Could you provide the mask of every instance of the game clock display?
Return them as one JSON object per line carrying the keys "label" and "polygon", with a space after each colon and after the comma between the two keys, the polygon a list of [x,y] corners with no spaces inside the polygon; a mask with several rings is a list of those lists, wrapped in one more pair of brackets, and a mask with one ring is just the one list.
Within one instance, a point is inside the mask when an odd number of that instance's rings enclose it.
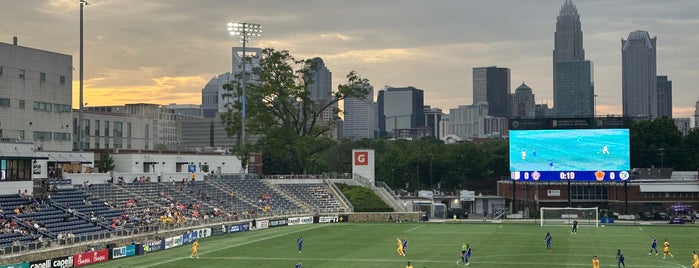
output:
{"label": "game clock display", "polygon": [[512,180],[540,181],[624,181],[629,179],[630,159],[629,129],[567,129],[565,130],[510,130],[510,168]]}

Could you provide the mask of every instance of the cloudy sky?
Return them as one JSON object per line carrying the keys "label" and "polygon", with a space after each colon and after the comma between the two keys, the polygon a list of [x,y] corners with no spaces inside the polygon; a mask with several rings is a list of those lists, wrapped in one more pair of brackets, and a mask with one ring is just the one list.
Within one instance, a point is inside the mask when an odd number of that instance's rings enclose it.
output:
{"label": "cloudy sky", "polygon": [[[564,0],[355,0],[351,1],[329,0],[261,0],[249,1],[227,0],[87,0],[90,4],[84,8],[85,100],[89,106],[143,102],[163,104],[201,104],[201,90],[212,77],[231,69],[231,47],[240,45],[237,39],[228,35],[225,24],[229,22],[246,22],[263,24],[264,36],[252,40],[250,45],[288,51],[297,58],[321,57],[333,74],[333,84],[346,83],[346,73],[354,70],[371,82],[377,91],[387,85],[398,87],[411,86],[425,90],[425,103],[445,110],[472,103],[472,68],[488,66],[510,67],[512,91],[523,82],[533,89],[537,103],[552,102],[552,51],[556,17]],[[673,82],[674,117],[692,117],[699,92],[699,1],[693,0],[575,0],[581,18],[586,58],[594,63],[598,114],[621,114],[621,40],[634,30],[645,30],[657,38],[658,75],[668,75]],[[79,31],[79,5],[76,0],[40,0],[18,1],[3,0],[0,12],[0,42],[11,43],[13,36],[18,36],[19,45],[72,55],[75,67],[74,80],[74,105],[78,103]]]}

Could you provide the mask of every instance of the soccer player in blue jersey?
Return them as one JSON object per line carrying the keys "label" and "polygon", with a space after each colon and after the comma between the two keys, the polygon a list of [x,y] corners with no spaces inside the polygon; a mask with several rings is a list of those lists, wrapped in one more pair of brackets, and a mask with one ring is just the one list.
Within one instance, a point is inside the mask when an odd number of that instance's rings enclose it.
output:
{"label": "soccer player in blue jersey", "polygon": [[303,268],[303,265],[301,259],[299,262],[295,264],[295,268]]}
{"label": "soccer player in blue jersey", "polygon": [[298,252],[300,253],[302,252],[303,242],[304,244],[304,240],[300,235],[297,239],[296,244],[297,242]]}
{"label": "soccer player in blue jersey", "polygon": [[402,240],[403,253],[406,254],[407,254],[406,250],[407,248],[408,242],[407,238],[406,238]]}
{"label": "soccer player in blue jersey", "polygon": [[652,242],[650,252],[649,251],[648,255],[651,255],[654,250],[655,252],[656,257],[658,254],[657,244],[657,240],[655,236],[652,237]]}
{"label": "soccer player in blue jersey", "polygon": [[616,255],[616,257],[618,261],[618,268],[624,267],[625,268],[625,264],[624,262],[625,258],[623,254],[619,248]]}
{"label": "soccer player in blue jersey", "polygon": [[552,247],[551,243],[552,237],[550,233],[551,232],[547,232],[546,236],[545,237],[545,241],[547,250],[550,254],[552,251]]}
{"label": "soccer player in blue jersey", "polygon": [[463,260],[466,266],[470,265],[470,260],[472,249],[470,246],[470,244],[467,244],[466,247],[466,251],[463,257]]}

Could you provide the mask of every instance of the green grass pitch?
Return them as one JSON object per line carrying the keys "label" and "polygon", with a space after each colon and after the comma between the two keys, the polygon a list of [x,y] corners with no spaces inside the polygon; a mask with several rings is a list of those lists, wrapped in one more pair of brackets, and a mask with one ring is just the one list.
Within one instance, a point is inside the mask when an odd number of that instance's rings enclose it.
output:
{"label": "green grass pitch", "polygon": [[[534,224],[424,223],[335,223],[281,227],[200,239],[200,259],[190,259],[191,244],[142,256],[135,256],[94,265],[88,267],[197,267],[241,267],[264,268],[272,267],[289,268],[302,259],[305,268],[318,267],[358,267],[367,268],[404,267],[409,260],[416,267],[465,267],[457,262],[462,241],[471,244],[473,250],[470,267],[591,267],[591,257],[596,254],[600,259],[601,267],[617,267],[616,254],[618,248],[625,254],[627,267],[690,267],[691,252],[699,249],[699,226],[689,225],[682,226],[650,225],[592,227],[580,226],[577,235],[572,235],[568,226],[542,227]],[[407,257],[400,257],[396,252],[396,238],[408,238]],[[662,259],[662,242],[668,238],[674,258]],[[648,255],[652,235],[658,238],[660,255]],[[545,233],[551,231],[553,252],[547,253],[544,240]],[[302,254],[297,252],[295,243],[298,236],[303,236],[305,241]]]}

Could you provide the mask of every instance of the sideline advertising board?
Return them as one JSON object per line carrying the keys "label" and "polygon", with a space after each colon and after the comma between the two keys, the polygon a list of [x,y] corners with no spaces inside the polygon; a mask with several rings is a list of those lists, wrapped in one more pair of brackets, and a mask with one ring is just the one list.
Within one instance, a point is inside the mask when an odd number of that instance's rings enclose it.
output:
{"label": "sideline advertising board", "polygon": [[182,241],[183,241],[181,234],[180,236],[178,236],[167,238],[165,240],[165,249],[169,249],[175,247],[183,245]]}
{"label": "sideline advertising board", "polygon": [[269,223],[269,227],[274,227],[287,226],[288,224],[288,223],[287,219],[276,219],[274,220],[270,220]]}
{"label": "sideline advertising board", "polygon": [[105,249],[94,251],[78,254],[73,256],[73,263],[74,267],[78,267],[96,263],[108,261],[109,250]]}
{"label": "sideline advertising board", "polygon": [[19,263],[4,265],[0,265],[0,268],[29,268],[29,262],[21,262],[23,263]]}
{"label": "sideline advertising board", "polygon": [[39,261],[30,262],[29,264],[29,268],[72,268],[73,266],[73,256],[71,255],[69,256],[59,257],[57,258],[47,259]]}
{"label": "sideline advertising board", "polygon": [[113,248],[111,251],[112,255],[111,254],[111,259],[115,259],[130,256],[132,256],[136,254],[136,246],[134,245],[130,245],[126,246],[117,248]]}

